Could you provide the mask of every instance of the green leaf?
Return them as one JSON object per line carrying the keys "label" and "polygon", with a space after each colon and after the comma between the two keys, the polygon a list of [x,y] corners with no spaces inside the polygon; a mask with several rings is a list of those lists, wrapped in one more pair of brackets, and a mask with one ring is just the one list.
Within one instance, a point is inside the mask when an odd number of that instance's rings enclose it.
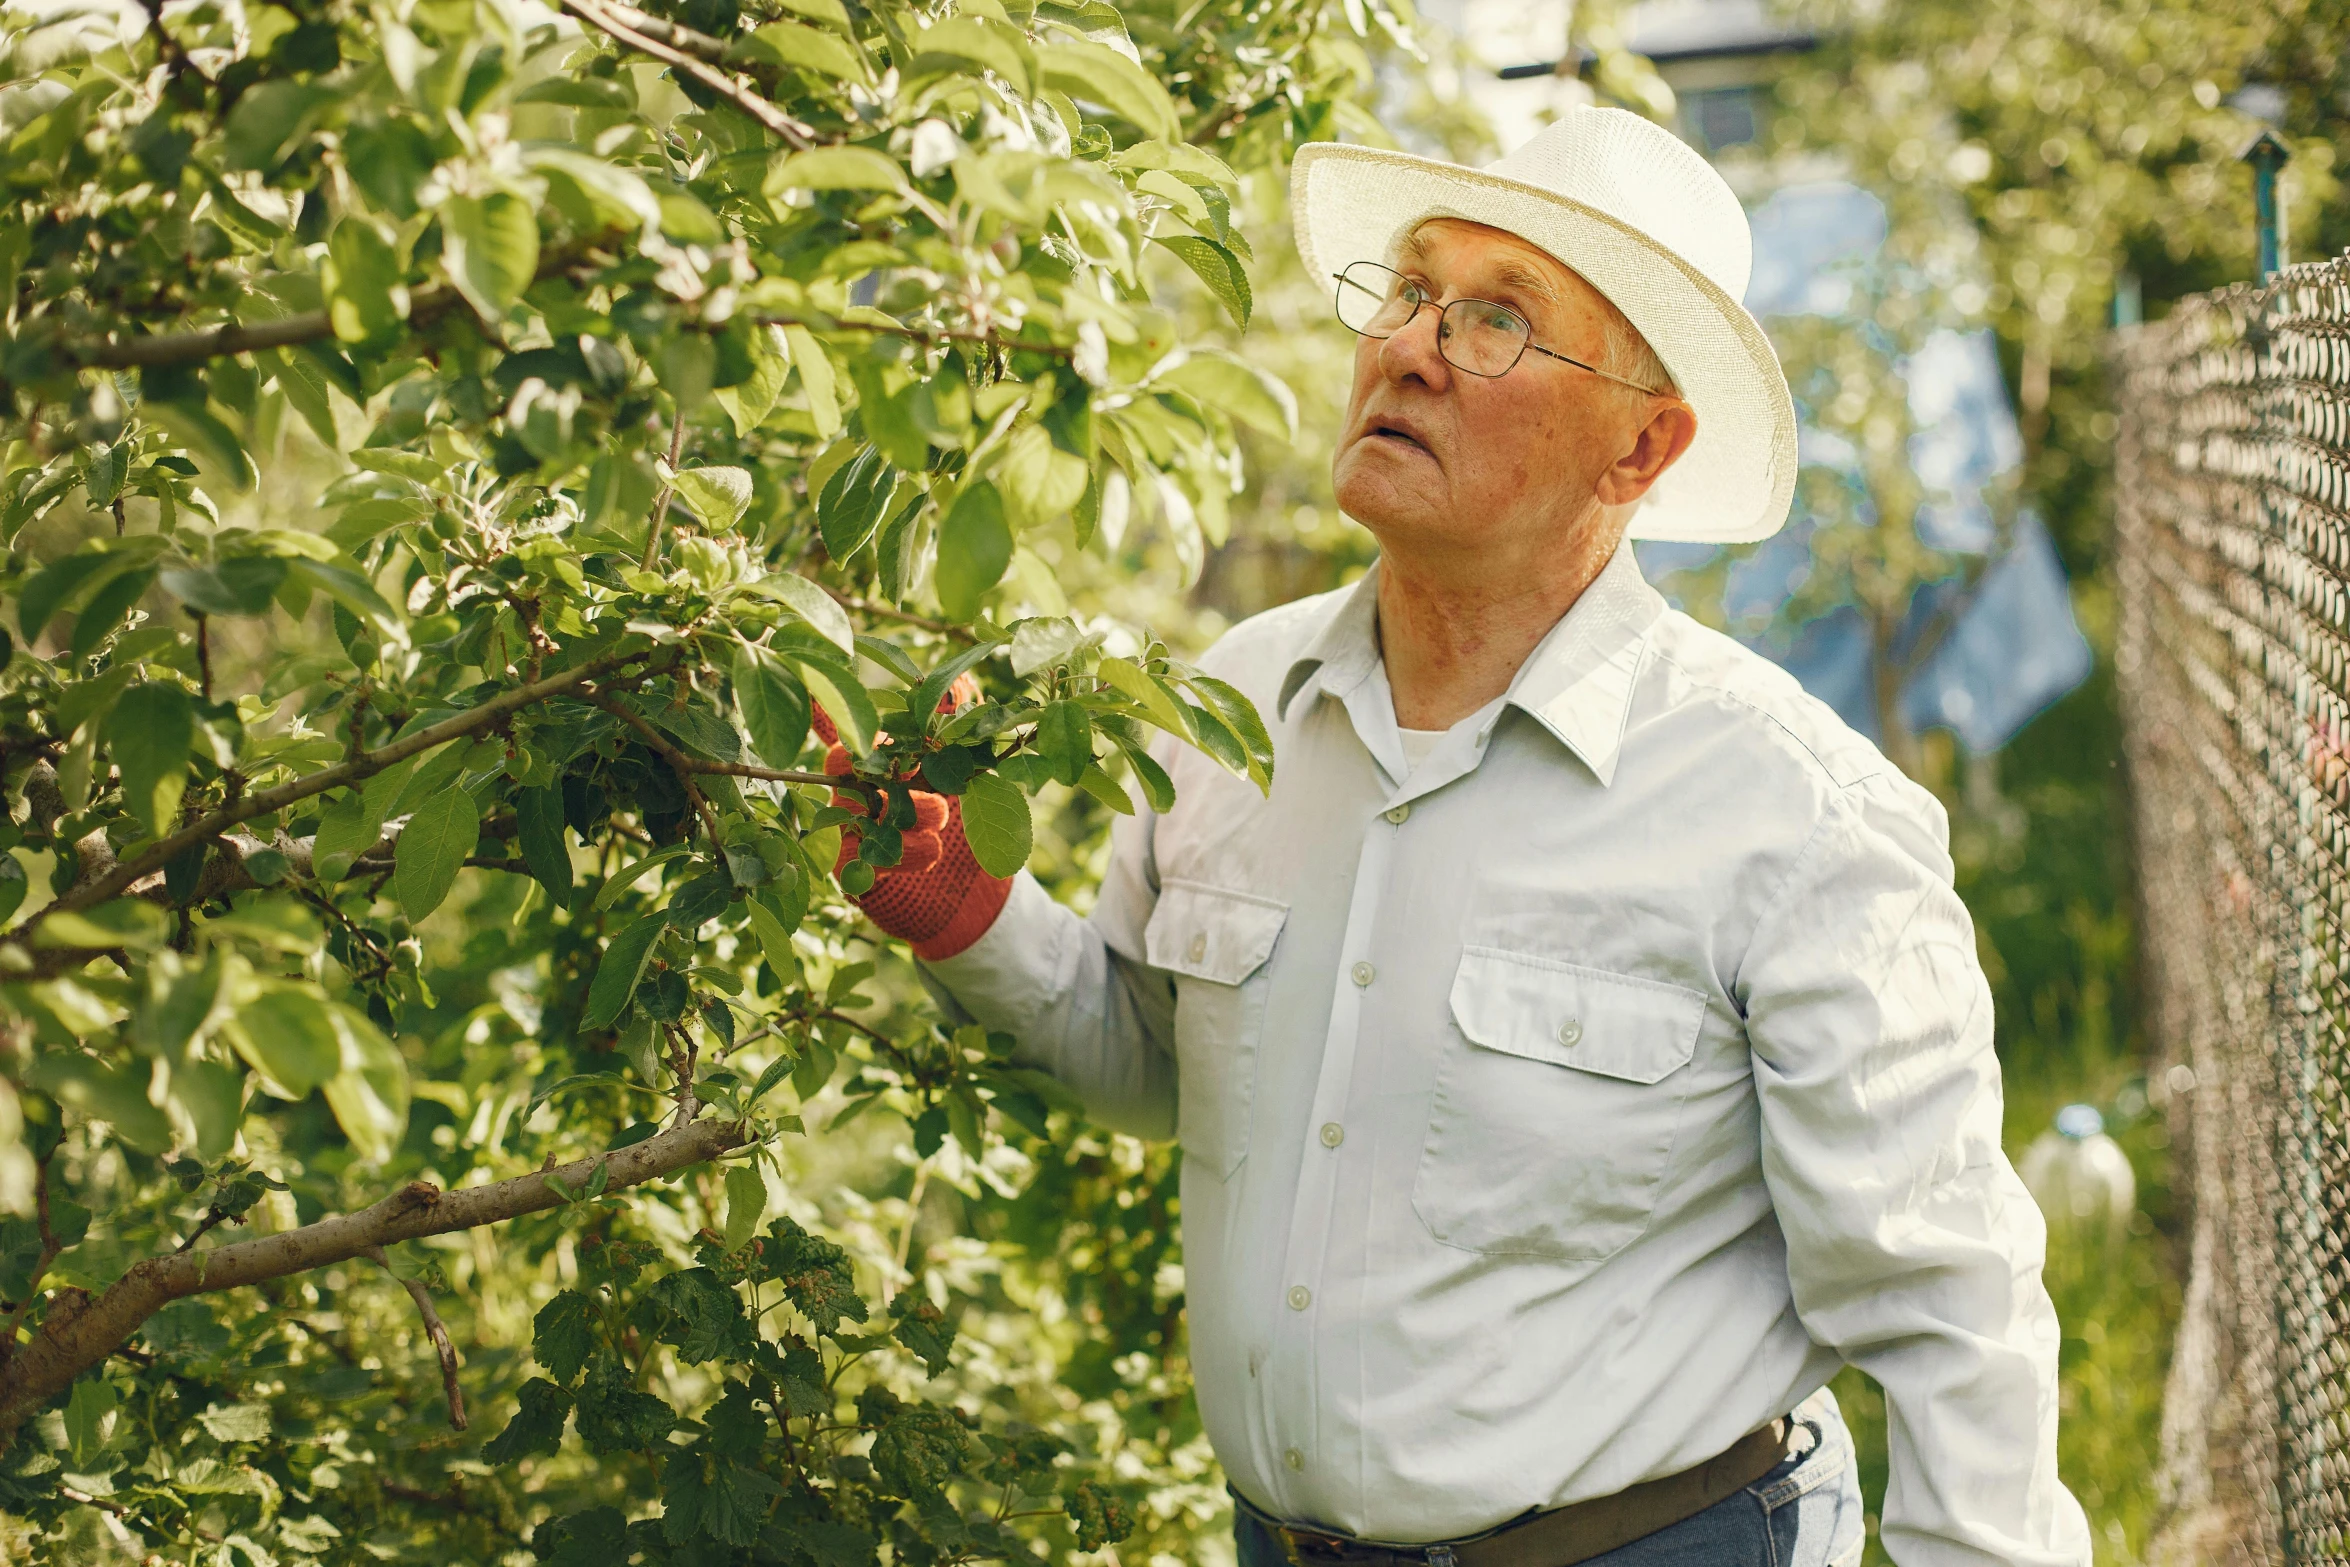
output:
{"label": "green leaf", "polygon": [[106,508],[120,495],[128,475],[131,452],[128,443],[118,442],[112,445],[94,444],[89,448],[84,480],[90,503],[93,508]]}
{"label": "green leaf", "polygon": [[225,559],[210,567],[169,568],[160,573],[163,586],[190,607],[208,614],[228,616],[259,616],[268,614],[291,565],[286,558],[273,555],[245,555]]}
{"label": "green leaf", "polygon": [[880,719],[867,692],[843,667],[818,659],[802,657],[795,660],[812,697],[833,720],[843,743],[853,755],[861,756],[871,752],[879,730]]}
{"label": "green leaf", "polygon": [[4,926],[22,904],[29,888],[29,883],[22,862],[12,853],[0,850],[0,926]]}
{"label": "green leaf", "polygon": [[600,1342],[601,1314],[595,1299],[576,1290],[565,1290],[552,1297],[534,1318],[533,1358],[560,1383],[568,1384],[580,1373]]}
{"label": "green leaf", "polygon": [[523,859],[558,907],[568,906],[573,888],[573,868],[567,842],[561,790],[558,784],[520,790],[515,797],[518,843]]}
{"label": "green leaf", "polygon": [[738,1251],[753,1238],[766,1207],[767,1195],[764,1181],[754,1164],[737,1164],[728,1169],[725,1182],[725,1211],[723,1237],[725,1247],[728,1252]]}
{"label": "green leaf", "polygon": [[1188,684],[1203,700],[1206,706],[1241,742],[1247,758],[1249,776],[1263,788],[1269,791],[1274,763],[1273,743],[1254,704],[1235,687],[1209,676],[1195,674],[1189,677]]}
{"label": "green leaf", "polygon": [[845,609],[815,582],[795,572],[778,572],[748,585],[748,590],[785,605],[827,641],[847,655],[854,656],[856,651],[854,632]]}
{"label": "green leaf", "polygon": [[195,712],[187,690],[172,682],[147,682],[125,690],[105,722],[105,740],[121,777],[125,802],[149,834],[159,836],[173,827],[186,783],[186,771],[196,736]]}
{"label": "green leaf", "polygon": [[441,210],[444,239],[443,266],[450,280],[485,321],[495,324],[516,304],[535,276],[539,255],[538,218],[527,202],[500,191],[481,198],[452,196]]}
{"label": "green leaf", "polygon": [[1239,257],[1219,243],[1194,235],[1154,235],[1154,242],[1174,253],[1203,281],[1241,329],[1245,331],[1253,313],[1253,294],[1247,273]]}
{"label": "green leaf", "polygon": [[940,529],[934,584],[941,607],[950,620],[966,621],[975,617],[987,592],[999,582],[1011,559],[1013,544],[1000,495],[993,484],[983,480],[964,487]]}
{"label": "green leaf", "polygon": [[552,1455],[559,1451],[574,1400],[566,1390],[543,1378],[532,1378],[518,1390],[516,1411],[505,1428],[482,1449],[483,1461],[500,1467],[534,1455]]}
{"label": "green leaf", "polygon": [[827,551],[835,561],[847,561],[871,538],[886,511],[897,486],[897,472],[876,448],[866,445],[827,478],[815,502],[819,526]]}
{"label": "green leaf", "polygon": [[583,1025],[593,1030],[608,1027],[628,1005],[656,939],[669,923],[666,914],[657,912],[639,919],[610,940],[592,980]]}
{"label": "green leaf", "polygon": [[408,297],[398,252],[369,220],[348,216],[329,234],[327,258],[319,274],[330,323],[338,340],[356,344],[386,339],[397,332],[407,313]]}
{"label": "green leaf", "polygon": [[1195,739],[1194,728],[1183,705],[1166,685],[1129,660],[1105,656],[1097,666],[1097,673],[1115,689],[1142,708],[1154,724],[1186,740]]}
{"label": "green leaf", "polygon": [[1159,82],[1134,61],[1104,45],[1090,42],[1061,42],[1046,45],[1037,51],[1044,84],[1084,101],[1100,104],[1129,121],[1147,136],[1171,142],[1181,139],[1181,126],[1173,104]]}
{"label": "green leaf", "polygon": [[789,21],[778,21],[762,26],[734,49],[737,57],[753,60],[765,59],[846,81],[869,81],[872,73],[856,46],[839,36]]}
{"label": "green leaf", "polygon": [[231,170],[268,170],[276,165],[316,110],[333,101],[338,94],[321,87],[282,79],[262,82],[242,93],[228,117],[222,147],[222,165]]}
{"label": "green leaf", "polygon": [[354,1151],[365,1161],[378,1164],[390,1158],[405,1132],[410,1104],[410,1090],[405,1061],[397,1049],[365,1018],[342,1006],[333,1006],[331,1015],[342,1044],[343,1070],[323,1086],[325,1096]]}
{"label": "green leaf", "polygon": [[893,1337],[921,1361],[929,1375],[937,1376],[949,1366],[955,1332],[940,1309],[914,1289],[910,1288],[900,1292],[892,1303]]}
{"label": "green leaf", "polygon": [[117,1408],[117,1396],[112,1386],[100,1374],[86,1376],[75,1383],[65,1411],[64,1424],[72,1456],[77,1463],[86,1464],[95,1459],[106,1444],[107,1423]]}
{"label": "green leaf", "polygon": [[746,469],[730,466],[709,466],[678,470],[673,477],[677,495],[709,531],[730,532],[740,521],[752,500],[752,478]]}
{"label": "green leaf", "polygon": [[733,671],[736,696],[753,746],[770,767],[780,769],[792,767],[810,727],[809,699],[804,685],[788,665],[757,647],[745,646],[737,650]]}
{"label": "green leaf", "polygon": [[676,1414],[660,1397],[636,1391],[630,1384],[627,1372],[615,1363],[606,1362],[592,1371],[578,1393],[575,1409],[575,1428],[591,1454],[606,1455],[632,1451],[652,1451],[663,1442],[677,1424]]}
{"label": "green leaf", "polygon": [[303,558],[291,563],[290,574],[310,585],[354,615],[372,622],[378,635],[395,645],[405,645],[405,620],[362,575],[350,568]]}
{"label": "green leaf", "polygon": [[242,1403],[230,1405],[213,1404],[197,1420],[214,1440],[225,1443],[260,1443],[268,1440],[272,1427],[270,1408],[266,1403]]}
{"label": "green leaf", "polygon": [[475,799],[462,789],[448,787],[422,802],[397,839],[393,890],[411,924],[419,923],[445,900],[466,860],[478,846],[480,819]]}
{"label": "green leaf", "polygon": [[348,872],[354,858],[375,845],[380,840],[383,815],[370,810],[365,791],[353,790],[327,808],[321,817],[313,843],[313,869],[323,881],[339,881]]}
{"label": "green leaf", "polygon": [[997,774],[983,773],[972,777],[961,797],[962,830],[977,862],[990,876],[1010,877],[1025,865],[1032,849],[1032,825],[1029,799],[1018,787]]}
{"label": "green leaf", "polygon": [[773,199],[795,190],[865,190],[898,191],[908,188],[904,167],[887,154],[866,146],[845,145],[810,149],[778,158],[766,174],[763,190]]}
{"label": "green leaf", "polygon": [[1181,363],[1158,378],[1159,383],[1191,395],[1205,407],[1223,412],[1278,441],[1294,442],[1297,432],[1297,408],[1294,395],[1282,381],[1232,356],[1213,350],[1196,350]]}
{"label": "green leaf", "polygon": [[281,1098],[299,1101],[342,1071],[343,1058],[342,1036],[335,1023],[332,1005],[304,983],[271,984],[237,1008],[225,1031],[241,1057],[262,1075],[264,1087]]}
{"label": "green leaf", "polygon": [[1010,83],[1021,98],[1032,95],[1033,63],[1024,39],[1009,29],[972,16],[953,17],[916,33],[910,42],[917,58],[927,55],[943,56],[952,61],[961,61],[993,71]]}
{"label": "green leaf", "polygon": [[1063,700],[1048,704],[1039,715],[1036,726],[1037,748],[1052,765],[1054,777],[1064,784],[1075,786],[1091,762],[1091,723],[1085,711],[1078,703]]}
{"label": "green leaf", "polygon": [[836,373],[827,352],[807,328],[795,324],[786,327],[785,332],[794,368],[798,371],[816,433],[820,439],[830,440],[842,429],[843,417],[839,404]]}

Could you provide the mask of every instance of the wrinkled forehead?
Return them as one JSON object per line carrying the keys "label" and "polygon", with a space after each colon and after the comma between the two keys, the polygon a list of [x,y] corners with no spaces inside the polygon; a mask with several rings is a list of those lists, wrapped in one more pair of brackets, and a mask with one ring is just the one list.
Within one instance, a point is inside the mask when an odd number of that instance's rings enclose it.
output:
{"label": "wrinkled forehead", "polygon": [[1424,220],[1400,237],[1396,259],[1400,265],[1444,271],[1446,281],[1458,287],[1505,285],[1559,303],[1586,298],[1604,300],[1595,289],[1562,262],[1525,239],[1501,229],[1463,219],[1436,217]]}

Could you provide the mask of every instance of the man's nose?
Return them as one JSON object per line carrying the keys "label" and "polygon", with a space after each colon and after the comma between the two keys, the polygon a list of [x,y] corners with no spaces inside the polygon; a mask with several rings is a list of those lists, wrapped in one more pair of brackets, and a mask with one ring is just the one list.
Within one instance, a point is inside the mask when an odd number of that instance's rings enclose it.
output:
{"label": "man's nose", "polygon": [[1403,327],[1382,342],[1378,356],[1383,375],[1396,384],[1415,378],[1434,391],[1447,388],[1452,369],[1439,350],[1442,309],[1431,303],[1423,305]]}

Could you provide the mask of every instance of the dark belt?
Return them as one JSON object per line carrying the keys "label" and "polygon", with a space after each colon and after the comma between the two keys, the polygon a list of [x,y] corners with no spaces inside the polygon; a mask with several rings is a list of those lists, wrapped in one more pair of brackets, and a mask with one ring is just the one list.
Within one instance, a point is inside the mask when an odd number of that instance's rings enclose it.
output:
{"label": "dark belt", "polygon": [[1235,1504],[1274,1535],[1295,1567],[1326,1563],[1343,1567],[1573,1567],[1690,1518],[1763,1478],[1786,1457],[1790,1424],[1782,1418],[1756,1430],[1713,1459],[1675,1474],[1637,1484],[1611,1495],[1527,1515],[1475,1536],[1423,1545],[1378,1542],[1282,1523],[1234,1492]]}

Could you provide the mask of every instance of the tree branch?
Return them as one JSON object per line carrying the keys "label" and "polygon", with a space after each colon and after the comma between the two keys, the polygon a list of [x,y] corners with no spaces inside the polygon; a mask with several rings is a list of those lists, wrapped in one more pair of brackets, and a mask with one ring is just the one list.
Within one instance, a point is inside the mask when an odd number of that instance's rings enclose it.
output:
{"label": "tree branch", "polygon": [[555,675],[506,691],[475,708],[303,778],[251,794],[216,809],[136,855],[121,860],[99,876],[70,889],[10,934],[9,940],[21,948],[29,946],[29,936],[52,913],[78,911],[109,900],[165,866],[180,853],[216,837],[230,827],[332,789],[360,782],[407,758],[452,740],[476,734],[520,709],[571,690],[632,661],[650,656],[650,649],[610,653]]}
{"label": "tree branch", "polygon": [[67,1291],[53,1302],[39,1332],[0,1372],[0,1446],[10,1442],[22,1422],[128,1339],[158,1310],[177,1299],[260,1283],[359,1257],[401,1241],[476,1228],[564,1205],[549,1176],[575,1191],[585,1186],[600,1163],[606,1172],[605,1191],[617,1191],[662,1178],[745,1145],[751,1138],[742,1122],[703,1120],[665,1130],[644,1141],[496,1183],[445,1192],[425,1182],[413,1182],[363,1211],[201,1252],[145,1259],[134,1265],[96,1300]]}
{"label": "tree branch", "polygon": [[401,1284],[414,1302],[439,1358],[446,1402],[453,1429],[460,1431],[468,1429],[468,1419],[458,1377],[458,1361],[451,1338],[433,1303],[430,1293],[420,1281],[402,1278],[394,1271],[384,1248],[376,1245],[364,1253]]}
{"label": "tree branch", "polygon": [[562,7],[617,40],[688,75],[722,97],[797,150],[813,146],[815,134],[813,127],[790,116],[769,100],[753,92],[718,67],[633,27],[593,0],[560,0]]}

